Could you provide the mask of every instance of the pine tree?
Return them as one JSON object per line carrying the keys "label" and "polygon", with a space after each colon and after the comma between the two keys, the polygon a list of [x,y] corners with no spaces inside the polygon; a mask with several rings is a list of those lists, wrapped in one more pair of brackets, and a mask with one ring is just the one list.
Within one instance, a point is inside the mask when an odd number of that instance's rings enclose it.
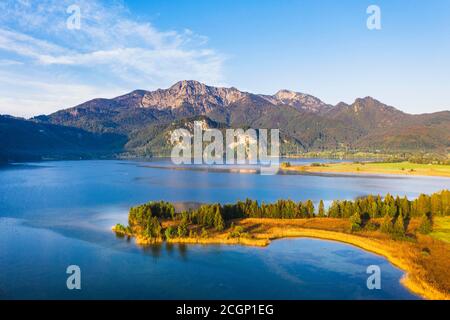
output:
{"label": "pine tree", "polygon": [[391,217],[389,215],[385,215],[383,220],[381,224],[380,230],[385,233],[391,233],[393,228],[392,223]]}
{"label": "pine tree", "polygon": [[341,213],[342,211],[342,217],[346,218],[350,218],[353,214],[353,207],[350,201],[345,200],[345,201],[342,202],[342,208]]}
{"label": "pine tree", "polygon": [[403,237],[405,234],[405,229],[403,215],[401,214],[399,214],[394,225],[394,227],[393,231],[396,236]]}
{"label": "pine tree", "polygon": [[147,228],[147,236],[151,238],[157,238],[161,236],[161,233],[162,227],[157,217],[155,216],[148,219]]}
{"label": "pine tree", "polygon": [[442,211],[444,216],[449,216],[450,214],[450,192],[449,190],[445,190],[441,192],[441,197]]}
{"label": "pine tree", "polygon": [[314,215],[314,205],[312,201],[311,200],[307,200],[305,206],[306,204],[306,211],[307,217],[313,217]]}
{"label": "pine tree", "polygon": [[421,194],[416,201],[417,205],[417,214],[420,216],[424,215],[422,214],[427,214],[431,213],[431,206],[430,199],[427,195],[423,194]]}
{"label": "pine tree", "polygon": [[375,201],[371,201],[370,203],[369,201],[368,208],[369,214],[371,218],[376,218],[378,216],[378,212],[377,203]]}
{"label": "pine tree", "polygon": [[318,212],[318,217],[325,217],[325,213],[324,204],[323,200],[320,200]]}
{"label": "pine tree", "polygon": [[360,215],[358,212],[356,212],[350,217],[351,227],[351,231],[357,231],[361,229],[361,223],[362,223]]}
{"label": "pine tree", "polygon": [[221,231],[224,230],[225,224],[222,216],[220,212],[220,208],[218,207],[217,207],[214,218],[214,226],[217,231]]}
{"label": "pine tree", "polygon": [[418,228],[418,232],[419,232],[423,234],[430,234],[428,233],[432,232],[432,222],[430,218],[425,214],[421,217],[421,222]]}
{"label": "pine tree", "polygon": [[179,224],[177,232],[179,237],[186,237],[188,234],[188,226],[187,221],[183,221]]}
{"label": "pine tree", "polygon": [[441,216],[443,215],[442,208],[441,198],[439,194],[436,193],[431,196],[431,211],[434,216]]}
{"label": "pine tree", "polygon": [[411,211],[410,207],[410,203],[407,198],[406,196],[400,200],[400,207],[403,215],[405,219],[408,219],[410,217]]}
{"label": "pine tree", "polygon": [[340,210],[339,202],[338,200],[334,200],[329,208],[328,212],[328,216],[333,218],[337,218],[341,217]]}

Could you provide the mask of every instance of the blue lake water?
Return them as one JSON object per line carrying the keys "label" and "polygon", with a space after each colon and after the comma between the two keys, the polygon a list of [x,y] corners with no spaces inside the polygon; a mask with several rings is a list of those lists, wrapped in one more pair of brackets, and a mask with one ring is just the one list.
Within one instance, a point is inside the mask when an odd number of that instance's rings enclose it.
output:
{"label": "blue lake water", "polygon": [[[128,207],[152,200],[164,200],[180,202],[231,202],[248,197],[262,201],[274,201],[280,198],[299,200],[311,199],[316,202],[322,199],[328,202],[334,199],[351,199],[371,193],[417,196],[420,192],[429,193],[450,187],[450,179],[426,177],[410,177],[285,175],[265,176],[257,174],[242,174],[201,170],[171,170],[167,162],[101,161],[63,161],[12,165],[0,168],[0,299],[27,298],[71,298],[198,299],[410,299],[417,298],[399,284],[402,273],[383,258],[348,245],[329,241],[309,239],[287,239],[275,241],[266,248],[230,246],[163,245],[142,249],[130,241],[116,238],[109,228],[118,222],[126,223]],[[70,265],[79,265],[82,271],[82,289],[70,291],[66,287],[66,268]],[[368,290],[366,269],[369,265],[379,265],[382,272],[382,290]]]}

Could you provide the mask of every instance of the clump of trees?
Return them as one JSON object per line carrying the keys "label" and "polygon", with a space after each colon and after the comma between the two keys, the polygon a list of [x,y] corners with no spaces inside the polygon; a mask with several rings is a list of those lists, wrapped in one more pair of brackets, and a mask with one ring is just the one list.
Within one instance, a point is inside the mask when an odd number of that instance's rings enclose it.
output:
{"label": "clump of trees", "polygon": [[173,218],[175,217],[175,209],[173,205],[168,202],[160,201],[158,202],[151,202],[131,208],[129,212],[128,223],[131,228],[136,227],[144,227],[146,230],[150,218],[154,217],[162,219]]}
{"label": "clump of trees", "polygon": [[[358,231],[362,229],[375,230],[379,227],[380,231],[387,233],[397,238],[404,238],[410,218],[422,218],[418,231],[425,234],[432,231],[433,216],[450,216],[450,191],[446,190],[429,195],[422,194],[412,202],[405,197],[394,197],[388,193],[385,197],[371,195],[359,198],[353,201],[345,200],[337,200],[332,202],[328,210],[325,209],[324,202],[320,201],[317,212],[311,200],[297,202],[290,200],[279,200],[274,203],[260,203],[254,200],[248,199],[231,204],[205,204],[194,210],[176,213],[173,205],[165,201],[147,203],[130,209],[128,222],[129,226],[116,225],[115,230],[119,235],[139,235],[143,237],[154,239],[169,239],[177,237],[198,236],[198,232],[194,232],[190,226],[202,227],[200,237],[207,237],[209,228],[219,232],[225,229],[228,221],[245,218],[264,218],[291,219],[319,217],[341,218],[351,220],[351,231]],[[164,230],[160,222],[165,219],[170,219],[178,222],[176,227],[170,226]],[[241,236],[243,232],[233,225],[228,236],[233,237]],[[382,219],[381,224],[370,221],[377,218]]]}
{"label": "clump of trees", "polygon": [[388,193],[383,199],[380,195],[376,196],[369,196],[352,201],[342,200],[333,201],[328,212],[328,216],[336,218],[349,218],[356,212],[367,215],[372,218],[381,218],[387,215],[393,218],[401,214],[405,217],[421,217],[424,215],[445,216],[450,215],[450,191],[446,190],[430,195],[421,194],[417,199],[410,201],[405,197],[401,198],[397,196],[396,199]]}
{"label": "clump of trees", "polygon": [[408,159],[409,162],[420,164],[433,164],[446,165],[450,165],[450,157],[447,155],[429,153],[427,154],[417,154],[411,155]]}
{"label": "clump of trees", "polygon": [[190,211],[188,214],[188,220],[193,223],[208,228],[214,228],[218,231],[222,231],[225,228],[224,209],[220,204],[207,204],[201,206],[196,210]]}
{"label": "clump of trees", "polygon": [[[400,162],[407,161],[412,163],[421,164],[429,164],[446,165],[450,165],[450,157],[448,154],[440,153],[402,153],[398,154],[391,154],[383,157],[383,162]],[[370,156],[367,157],[370,158]]]}
{"label": "clump of trees", "polygon": [[256,200],[246,199],[246,201],[239,201],[235,204],[228,204],[223,206],[223,212],[225,220],[241,218],[271,218],[284,219],[307,218],[313,217],[315,211],[313,202],[310,200],[303,202],[295,202],[291,200],[278,200],[277,202],[268,204],[264,203],[260,204]]}
{"label": "clump of trees", "polygon": [[[138,234],[145,237],[155,239],[163,239],[163,229],[159,219],[175,218],[175,207],[169,202],[160,201],[158,202],[152,202],[131,208],[129,212],[127,230],[134,234]],[[116,229],[122,230],[123,226],[116,227]]]}

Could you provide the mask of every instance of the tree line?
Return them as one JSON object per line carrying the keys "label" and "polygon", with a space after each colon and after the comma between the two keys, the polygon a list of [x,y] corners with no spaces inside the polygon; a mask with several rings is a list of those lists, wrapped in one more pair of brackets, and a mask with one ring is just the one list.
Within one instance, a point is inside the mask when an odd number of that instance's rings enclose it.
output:
{"label": "tree line", "polygon": [[[224,230],[228,221],[235,219],[250,218],[295,219],[319,217],[350,219],[352,231],[357,231],[363,228],[370,229],[379,229],[384,232],[399,236],[404,234],[410,219],[416,217],[421,218],[420,232],[427,233],[431,231],[433,216],[450,216],[450,190],[445,190],[431,195],[422,194],[417,198],[411,201],[406,197],[394,197],[388,193],[385,197],[371,195],[359,198],[353,201],[345,200],[334,200],[326,210],[323,200],[319,202],[317,210],[311,200],[296,202],[292,200],[279,200],[274,203],[260,203],[255,200],[248,199],[231,204],[205,204],[196,209],[176,213],[173,204],[164,201],[147,203],[130,209],[128,223],[128,228],[117,224],[116,232],[124,234],[142,234],[150,238],[168,238],[177,236],[181,237],[188,236],[190,232],[188,226],[192,224],[203,227],[201,235],[205,236],[208,228],[213,228],[218,231]],[[160,219],[170,219],[179,222],[177,228],[169,227],[163,230]],[[382,220],[380,226],[371,221],[378,218]]]}

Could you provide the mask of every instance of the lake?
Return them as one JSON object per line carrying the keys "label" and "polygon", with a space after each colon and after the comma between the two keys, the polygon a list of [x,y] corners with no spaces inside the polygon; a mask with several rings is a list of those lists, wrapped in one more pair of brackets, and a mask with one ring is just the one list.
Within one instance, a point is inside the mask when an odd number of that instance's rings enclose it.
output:
{"label": "lake", "polygon": [[[116,238],[109,228],[118,222],[126,224],[129,207],[152,200],[163,200],[179,202],[234,202],[247,197],[268,202],[283,198],[330,202],[334,199],[351,199],[369,194],[387,194],[415,197],[420,193],[430,193],[450,187],[450,178],[416,177],[283,175],[265,176],[257,174],[241,174],[203,168],[196,170],[172,170],[170,163],[164,160],[149,162],[105,160],[101,161],[68,161],[19,164],[0,167],[0,295],[1,299],[36,298],[86,299],[91,298],[120,299],[411,299],[417,298],[400,285],[399,280],[404,274],[381,257],[348,245],[335,242],[312,239],[286,239],[274,241],[266,248],[235,246],[165,245],[142,248],[125,239]],[[66,289],[66,268],[70,265],[79,265],[82,273],[82,290],[71,290]],[[382,290],[367,290],[368,265],[379,265],[382,273]]]}

